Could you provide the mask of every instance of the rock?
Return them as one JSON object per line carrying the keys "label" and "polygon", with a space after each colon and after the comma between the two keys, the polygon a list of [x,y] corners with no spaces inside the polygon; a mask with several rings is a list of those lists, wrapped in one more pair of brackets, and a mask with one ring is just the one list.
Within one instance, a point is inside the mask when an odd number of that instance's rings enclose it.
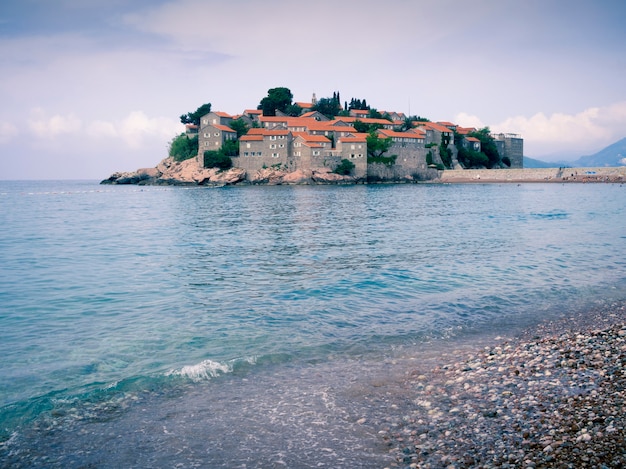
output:
{"label": "rock", "polygon": [[178,163],[171,158],[166,158],[159,163],[155,168],[143,168],[133,172],[118,172],[114,173],[107,179],[102,181],[101,184],[145,184],[168,185],[207,185],[211,184],[220,185],[226,185],[235,184],[245,179],[245,170],[238,168],[232,168],[226,171],[222,171],[216,168],[199,168],[196,159],[192,158]]}
{"label": "rock", "polygon": [[351,183],[356,182],[354,178],[350,176],[345,176],[333,173],[327,168],[320,168],[312,171],[312,180],[317,183]]}

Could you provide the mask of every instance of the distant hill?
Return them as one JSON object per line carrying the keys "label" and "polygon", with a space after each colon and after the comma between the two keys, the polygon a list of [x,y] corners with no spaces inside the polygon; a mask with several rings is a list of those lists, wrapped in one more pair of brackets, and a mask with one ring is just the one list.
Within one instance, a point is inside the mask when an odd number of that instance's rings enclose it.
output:
{"label": "distant hill", "polygon": [[523,160],[524,168],[547,168],[570,167],[607,167],[626,166],[626,137],[592,155],[584,156],[572,161],[558,161],[548,162],[524,156]]}
{"label": "distant hill", "polygon": [[[546,162],[524,156],[523,159],[523,168],[555,168],[562,167],[564,163],[554,162]],[[568,165],[571,166],[571,164]]]}
{"label": "distant hill", "polygon": [[616,166],[626,166],[626,137],[592,155],[584,156],[571,163],[571,166],[576,167],[593,167]]}

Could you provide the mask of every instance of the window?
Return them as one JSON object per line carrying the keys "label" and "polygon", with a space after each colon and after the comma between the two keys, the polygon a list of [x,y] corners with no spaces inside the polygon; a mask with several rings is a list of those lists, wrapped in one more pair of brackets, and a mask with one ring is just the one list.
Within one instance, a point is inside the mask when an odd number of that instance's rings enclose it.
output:
{"label": "window", "polygon": [[203,119],[202,121],[203,125],[207,125],[208,123],[208,119]]}
{"label": "window", "polygon": [[206,133],[204,133],[204,138],[209,138],[210,136],[210,134]]}
{"label": "window", "polygon": [[284,148],[285,145],[283,144],[279,144],[279,148]]}
{"label": "window", "polygon": [[279,153],[272,153],[272,157],[274,158],[278,158],[280,156]]}
{"label": "window", "polygon": [[250,143],[246,143],[246,148],[251,148],[251,144]]}
{"label": "window", "polygon": [[271,140],[276,140],[276,135],[272,135],[268,138]]}
{"label": "window", "polygon": [[301,156],[301,152],[300,151],[296,151],[295,153],[295,157],[296,156],[300,157]]}
{"label": "window", "polygon": [[215,131],[214,136],[219,137],[220,133],[218,132],[216,132]]}
{"label": "window", "polygon": [[270,144],[270,149],[276,149],[277,147],[277,145],[275,144]]}
{"label": "window", "polygon": [[355,145],[353,144],[352,144],[350,149],[353,150],[355,149]]}
{"label": "window", "polygon": [[244,157],[249,157],[249,152],[244,152]]}
{"label": "window", "polygon": [[320,155],[320,151],[319,150],[315,150],[312,152],[313,156],[318,156]]}
{"label": "window", "polygon": [[285,137],[286,136],[283,135],[279,136],[279,139],[284,139]]}

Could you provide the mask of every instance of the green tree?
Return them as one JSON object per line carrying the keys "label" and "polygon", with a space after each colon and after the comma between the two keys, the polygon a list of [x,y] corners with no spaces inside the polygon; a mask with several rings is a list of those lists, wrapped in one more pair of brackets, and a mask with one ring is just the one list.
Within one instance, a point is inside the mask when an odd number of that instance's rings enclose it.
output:
{"label": "green tree", "polygon": [[180,116],[180,120],[182,124],[192,124],[199,125],[201,117],[211,112],[211,103],[206,103],[199,107],[196,111],[187,113]]}
{"label": "green tree", "polygon": [[486,156],[488,161],[485,166],[488,168],[498,167],[500,164],[501,158],[497,150],[494,139],[491,135],[489,127],[486,127],[470,133],[467,135],[476,138],[481,141],[481,152]]}
{"label": "green tree", "polygon": [[367,143],[368,163],[370,158],[377,159],[384,156],[391,146],[392,142],[392,138],[380,138],[375,131],[371,131],[366,138]]}
{"label": "green tree", "polygon": [[285,111],[284,112],[288,115],[292,117],[297,117],[301,115],[303,111],[303,108],[299,105],[295,103],[293,103],[286,107]]}
{"label": "green tree", "polygon": [[239,141],[237,140],[226,140],[223,144],[220,150],[225,156],[229,156],[230,157],[239,155]]}
{"label": "green tree", "polygon": [[362,121],[357,119],[353,124],[353,126],[358,133],[369,133],[374,132],[379,129],[382,128],[382,124],[376,123],[365,123]]}
{"label": "green tree", "polygon": [[262,110],[264,116],[275,116],[277,110],[284,113],[292,103],[293,96],[290,90],[284,87],[276,87],[268,90],[268,95],[262,99],[257,109]]}
{"label": "green tree", "polygon": [[350,175],[352,171],[355,167],[354,163],[347,159],[342,159],[340,163],[335,169],[333,172],[334,173],[341,175]]}
{"label": "green tree", "polygon": [[231,129],[232,129],[237,132],[237,138],[240,138],[242,136],[247,134],[249,130],[249,126],[247,124],[243,119],[239,118],[232,121],[231,121],[230,125]]}
{"label": "green tree", "polygon": [[374,108],[370,108],[369,110],[368,117],[371,118],[379,119],[383,118],[383,116],[378,110]]}
{"label": "green tree", "polygon": [[180,162],[194,157],[198,154],[198,137],[188,137],[184,132],[176,137],[170,142],[170,146],[168,154],[176,161]]}
{"label": "green tree", "polygon": [[319,99],[313,109],[319,112],[329,118],[332,119],[339,114],[342,109],[340,102],[338,98],[338,94],[335,92],[332,98],[323,98]]}

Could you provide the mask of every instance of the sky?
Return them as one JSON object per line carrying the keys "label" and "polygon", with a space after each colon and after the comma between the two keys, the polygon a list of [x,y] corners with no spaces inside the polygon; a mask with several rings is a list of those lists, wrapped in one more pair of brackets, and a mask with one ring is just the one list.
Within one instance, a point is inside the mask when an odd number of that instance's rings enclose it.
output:
{"label": "sky", "polygon": [[297,102],[330,96],[338,90],[343,101],[359,98],[380,111],[395,111],[463,125],[522,135],[525,155],[547,161],[570,160],[596,152],[626,136],[626,3],[622,0],[337,0],[33,0],[1,0],[0,5],[0,179],[105,179],[114,172],[156,166],[167,154],[169,142],[184,129],[178,117],[211,102],[212,110],[235,114],[257,107],[270,88],[288,87]]}

